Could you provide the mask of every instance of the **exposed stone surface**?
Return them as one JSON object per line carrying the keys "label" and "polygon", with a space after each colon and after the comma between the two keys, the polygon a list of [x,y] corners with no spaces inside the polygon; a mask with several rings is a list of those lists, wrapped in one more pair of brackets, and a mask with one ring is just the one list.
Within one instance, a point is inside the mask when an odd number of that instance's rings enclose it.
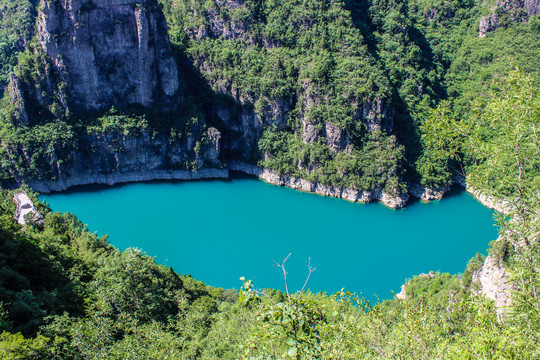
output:
{"label": "exposed stone surface", "polygon": [[287,127],[287,122],[289,118],[289,114],[293,106],[293,101],[292,97],[284,97],[282,98],[276,99],[268,104],[263,111],[263,121],[265,125],[271,125],[275,126],[277,130],[282,130]]}
{"label": "exposed stone surface", "polygon": [[388,108],[384,105],[384,101],[380,99],[375,99],[362,105],[356,112],[355,119],[359,119],[366,124],[370,132],[372,132],[384,130],[388,132],[392,132],[393,124],[394,110]]}
{"label": "exposed stone surface", "polygon": [[115,105],[138,104],[149,106],[160,100],[161,105],[175,107],[178,102],[177,92],[179,87],[177,66],[170,49],[165,19],[154,0],[63,0],[59,1],[41,0],[41,11],[37,24],[37,32],[38,42],[49,57],[61,78],[67,85],[67,103],[71,111],[99,110]]}
{"label": "exposed stone surface", "polygon": [[29,120],[26,108],[26,103],[22,89],[21,84],[18,78],[11,72],[9,79],[9,95],[12,103],[15,107],[16,112],[15,117],[18,125],[28,125]]}
{"label": "exposed stone surface", "polygon": [[[206,15],[209,21],[208,24],[202,25],[197,29],[197,38],[200,39],[207,37],[216,38],[221,37],[225,39],[232,39],[245,38],[248,27],[251,25],[252,19],[250,18],[236,18],[232,19],[229,17],[219,13],[218,9],[211,7],[207,11]],[[229,10],[235,10],[244,4],[245,0],[216,0],[215,3],[219,8],[225,8]]]}
{"label": "exposed stone surface", "polygon": [[[33,190],[41,192],[58,191],[64,190],[72,186],[96,183],[111,184],[119,182],[139,181],[157,179],[197,179],[209,177],[227,177],[229,172],[225,169],[220,170],[213,167],[219,166],[219,141],[221,136],[218,130],[210,127],[207,131],[208,141],[200,146],[201,155],[196,155],[191,145],[194,141],[193,137],[188,137],[182,142],[172,142],[164,135],[151,135],[146,131],[127,135],[117,132],[88,134],[79,138],[76,150],[72,150],[70,154],[60,154],[57,148],[51,149],[47,162],[51,165],[44,180],[28,179],[24,175],[14,174],[18,182],[28,184]],[[18,155],[28,162],[32,159],[33,153],[27,149],[23,149]],[[198,169],[193,169],[193,164],[197,165]]]}
{"label": "exposed stone surface", "polygon": [[325,123],[325,135],[326,143],[332,153],[334,154],[345,149],[349,143],[349,141],[342,129],[338,127],[331,123]]}
{"label": "exposed stone surface", "polygon": [[212,127],[207,129],[207,134],[208,142],[209,146],[207,146],[203,160],[211,163],[215,165],[219,163],[220,147],[221,133],[215,128]]}
{"label": "exposed stone surface", "polygon": [[302,139],[304,143],[312,143],[316,142],[319,136],[320,131],[317,124],[303,119],[302,124]]}
{"label": "exposed stone surface", "polygon": [[161,169],[151,170],[145,170],[119,173],[105,174],[87,174],[79,176],[74,176],[57,181],[51,181],[29,182],[28,185],[37,192],[43,193],[47,193],[55,191],[62,191],[74,186],[94,184],[104,184],[111,185],[119,183],[136,182],[155,180],[193,180],[213,178],[228,178],[229,174],[227,169],[206,168],[195,171],[185,170],[165,170]]}
{"label": "exposed stone surface", "polygon": [[409,185],[409,194],[422,200],[428,201],[431,200],[440,200],[446,192],[450,191],[450,186],[444,186],[435,188],[431,188],[423,186],[422,185],[413,183]]}
{"label": "exposed stone surface", "polygon": [[501,200],[489,195],[484,192],[473,187],[467,184],[466,190],[485,206],[503,214],[507,214],[510,210],[510,203],[507,201]]}
{"label": "exposed stone surface", "polygon": [[378,200],[387,206],[395,209],[404,207],[409,197],[408,194],[389,194],[379,190],[371,191],[361,191],[313,182],[307,180],[286,175],[280,175],[269,169],[262,169],[256,166],[242,162],[234,161],[229,164],[229,170],[239,171],[256,176],[272,184],[291,188],[304,191],[316,193],[321,195],[340,198],[354,202],[361,202],[365,203],[371,201]]}
{"label": "exposed stone surface", "polygon": [[481,38],[485,37],[487,33],[493,31],[499,27],[504,26],[507,21],[503,21],[505,16],[513,22],[526,22],[533,16],[540,14],[540,0],[498,0],[491,14],[482,17],[479,22],[478,35]]}
{"label": "exposed stone surface", "polygon": [[497,309],[497,313],[501,316],[509,305],[511,301],[510,294],[512,287],[508,280],[508,274],[501,261],[490,255],[486,258],[484,263],[480,269],[473,273],[472,280],[473,282],[477,282],[480,286],[478,293],[484,295],[488,298],[493,300]]}

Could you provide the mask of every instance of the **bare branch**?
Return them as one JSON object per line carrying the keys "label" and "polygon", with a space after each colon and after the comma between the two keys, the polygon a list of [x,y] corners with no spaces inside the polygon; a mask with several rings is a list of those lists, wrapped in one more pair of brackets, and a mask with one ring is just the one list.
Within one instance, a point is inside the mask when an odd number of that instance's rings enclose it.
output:
{"label": "bare branch", "polygon": [[308,270],[309,272],[304,284],[300,292],[303,292],[308,282],[311,275],[316,269],[317,268],[313,268],[310,264],[311,258],[308,258],[307,267],[308,265]]}
{"label": "bare branch", "polygon": [[285,264],[288,259],[291,255],[291,253],[290,252],[280,265],[280,263],[274,263],[274,266],[282,268],[284,280],[287,297],[288,297],[290,301],[290,294],[288,289],[287,278],[287,273],[285,268]]}

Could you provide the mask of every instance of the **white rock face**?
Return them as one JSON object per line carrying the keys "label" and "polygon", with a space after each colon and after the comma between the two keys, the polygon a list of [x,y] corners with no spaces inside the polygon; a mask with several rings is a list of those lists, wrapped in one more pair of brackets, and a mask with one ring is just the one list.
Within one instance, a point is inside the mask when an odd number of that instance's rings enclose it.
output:
{"label": "white rock face", "polygon": [[285,175],[280,175],[269,169],[263,169],[246,163],[233,161],[229,165],[230,170],[240,171],[252,175],[256,176],[272,184],[309,192],[313,192],[321,195],[340,198],[353,202],[360,202],[365,203],[375,200],[379,200],[385,205],[394,209],[401,208],[405,206],[409,198],[409,194],[389,194],[378,190],[372,191],[361,191],[313,182],[303,179]]}
{"label": "white rock face", "polygon": [[41,193],[48,193],[54,191],[62,191],[74,186],[94,184],[104,184],[111,185],[119,183],[137,182],[155,180],[195,180],[213,178],[228,178],[229,174],[227,169],[202,169],[197,171],[181,170],[145,170],[121,173],[109,174],[96,174],[89,176],[77,176],[71,177],[58,181],[44,181],[27,184],[33,189]]}
{"label": "white rock face", "polygon": [[[69,156],[69,161],[58,162],[58,158],[65,158],[66,154],[56,154],[56,150],[51,151],[48,161],[50,165],[49,174],[41,180],[24,178],[19,179],[19,183],[25,183],[35,191],[46,193],[52,191],[61,191],[73,186],[92,184],[109,184],[160,179],[185,179],[224,178],[228,177],[228,170],[217,168],[219,164],[220,140],[221,135],[216,128],[207,128],[208,143],[201,147],[200,154],[196,154],[189,149],[191,141],[187,139],[183,142],[171,142],[164,134],[154,136],[143,130],[133,134],[125,134],[118,132],[88,134],[79,139],[80,144]],[[31,152],[21,154],[22,158],[28,161],[32,156]],[[185,166],[194,162],[198,163],[198,170]]]}
{"label": "white rock face", "polygon": [[440,200],[446,192],[450,190],[450,186],[444,186],[435,188],[431,188],[427,187],[417,184],[411,184],[409,188],[409,193],[413,196],[425,201],[434,200]]}
{"label": "white rock face", "polygon": [[508,274],[501,261],[490,255],[486,259],[481,268],[474,273],[472,278],[473,282],[478,282],[480,285],[479,293],[494,301],[497,308],[497,313],[501,316],[509,305],[511,301],[510,294],[512,287],[508,279]]}
{"label": "white rock face", "polygon": [[511,204],[507,201],[501,200],[494,197],[486,194],[486,193],[471,186],[466,185],[466,190],[485,206],[496,211],[501,213],[506,214],[510,211]]}

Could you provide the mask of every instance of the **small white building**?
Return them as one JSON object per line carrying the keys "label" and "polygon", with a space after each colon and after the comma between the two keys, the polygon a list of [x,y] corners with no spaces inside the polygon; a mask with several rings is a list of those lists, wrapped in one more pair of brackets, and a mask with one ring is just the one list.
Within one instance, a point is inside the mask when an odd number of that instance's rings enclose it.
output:
{"label": "small white building", "polygon": [[14,195],[13,201],[17,204],[17,206],[14,217],[20,225],[26,225],[25,215],[31,213],[35,214],[32,217],[33,221],[37,221],[41,220],[42,216],[36,210],[33,203],[27,194],[23,191],[16,191]]}

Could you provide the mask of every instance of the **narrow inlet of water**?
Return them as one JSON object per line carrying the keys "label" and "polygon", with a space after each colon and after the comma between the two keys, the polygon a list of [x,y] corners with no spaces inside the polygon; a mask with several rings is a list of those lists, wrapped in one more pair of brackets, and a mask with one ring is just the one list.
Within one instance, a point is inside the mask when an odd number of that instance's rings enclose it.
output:
{"label": "narrow inlet of water", "polygon": [[188,274],[212,286],[228,288],[241,288],[240,276],[252,279],[257,288],[284,288],[282,272],[273,265],[291,253],[287,265],[289,289],[301,289],[308,272],[306,262],[311,258],[311,266],[316,268],[307,286],[314,292],[325,291],[330,293],[344,288],[352,292],[362,293],[369,299],[392,297],[391,291],[399,291],[401,284],[414,275],[431,271],[459,273],[465,269],[468,260],[478,252],[486,252],[489,242],[497,238],[492,213],[464,191],[455,189],[442,200],[426,203],[412,200],[404,210],[392,210],[378,203],[359,204],[274,186],[252,178],[239,177],[228,180],[135,183],[115,186],[88,186],[39,197],[48,202],[54,211],[74,213],[92,231],[102,235],[108,234],[110,243],[121,249],[137,248],[156,258],[158,263],[172,267],[177,273]]}

